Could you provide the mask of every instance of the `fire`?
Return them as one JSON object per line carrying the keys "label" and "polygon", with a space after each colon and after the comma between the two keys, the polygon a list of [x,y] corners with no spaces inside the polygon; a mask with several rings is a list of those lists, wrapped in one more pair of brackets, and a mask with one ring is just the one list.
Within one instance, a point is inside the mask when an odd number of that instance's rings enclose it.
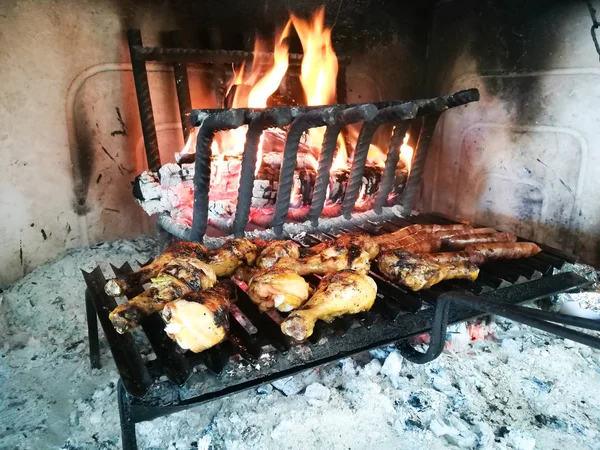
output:
{"label": "fire", "polygon": [[410,137],[410,133],[406,133],[404,137],[403,142],[400,149],[400,160],[404,163],[407,168],[409,173],[410,173],[412,165],[412,159],[414,150],[408,143]]}
{"label": "fire", "polygon": [[[325,9],[321,6],[310,19],[306,20],[292,14],[283,28],[277,32],[272,47],[265,41],[257,38],[254,47],[254,58],[250,67],[243,64],[236,68],[227,89],[227,103],[235,108],[266,108],[272,95],[276,93],[288,69],[289,61],[289,37],[293,27],[297,33],[303,49],[303,58],[299,77],[304,94],[305,104],[311,106],[318,106],[336,103],[338,62],[331,40],[331,29],[325,26]],[[241,157],[245,145],[247,126],[231,130],[219,132],[213,141],[212,146],[213,157],[211,175],[211,185],[215,187],[210,198],[229,196],[229,192],[221,193],[225,188],[237,192]],[[348,127],[344,134],[339,136],[337,148],[331,171],[349,170],[351,149],[346,146],[355,147],[359,132],[359,127]],[[313,150],[312,154],[304,153],[305,168],[307,160],[316,171],[318,163],[312,155],[318,155],[321,148],[325,132],[325,127],[309,129],[306,142]],[[371,144],[367,158],[367,166],[384,168],[387,153],[375,144]],[[268,140],[263,133],[259,142],[255,175],[258,173],[263,157],[276,149],[266,148]],[[413,150],[408,144],[409,136],[407,132],[402,145],[400,158],[410,170]],[[194,129],[180,154],[194,153],[196,133]]]}

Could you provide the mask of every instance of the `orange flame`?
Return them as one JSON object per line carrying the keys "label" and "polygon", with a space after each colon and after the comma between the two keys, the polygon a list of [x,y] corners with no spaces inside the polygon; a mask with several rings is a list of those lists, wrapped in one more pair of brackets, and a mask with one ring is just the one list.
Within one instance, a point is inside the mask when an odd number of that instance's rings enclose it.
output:
{"label": "orange flame", "polygon": [[412,159],[414,152],[414,150],[408,143],[410,137],[410,133],[406,133],[404,137],[403,142],[400,149],[400,160],[405,164],[407,168],[409,173],[410,173],[412,165]]}
{"label": "orange flame", "polygon": [[321,7],[314,15],[311,22],[305,21],[292,14],[291,20],[300,38],[304,53],[301,69],[301,81],[306,97],[307,105],[323,105],[335,103],[336,95],[336,84],[338,68],[337,58],[331,42],[331,29],[324,27],[325,8]]}

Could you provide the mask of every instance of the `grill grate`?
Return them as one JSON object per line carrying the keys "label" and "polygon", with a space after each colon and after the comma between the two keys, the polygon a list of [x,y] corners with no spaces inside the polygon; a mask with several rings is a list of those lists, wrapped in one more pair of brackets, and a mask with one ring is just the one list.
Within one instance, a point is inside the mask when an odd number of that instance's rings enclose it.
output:
{"label": "grill grate", "polygon": [[[107,316],[117,303],[102,290],[106,280],[99,267],[89,273],[83,272],[87,286],[86,299],[91,365],[99,368],[97,316],[102,326],[121,377],[119,385],[119,402],[124,448],[135,448],[135,423],[153,419],[237,392],[248,389],[374,348],[395,343],[406,358],[419,363],[430,361],[440,354],[444,346],[447,324],[460,322],[482,315],[482,311],[509,316],[524,323],[594,346],[600,346],[590,336],[581,337],[574,330],[559,331],[554,324],[539,324],[540,319],[595,329],[593,324],[579,322],[586,319],[539,316],[538,320],[522,316],[531,309],[508,311],[509,307],[584,287],[590,282],[572,272],[556,273],[575,258],[552,248],[545,248],[541,255],[521,260],[483,265],[477,281],[445,281],[428,290],[416,293],[388,282],[375,272],[370,273],[378,285],[377,300],[369,312],[340,318],[329,324],[318,321],[313,334],[305,343],[298,344],[280,332],[279,324],[283,315],[278,312],[262,314],[241,288],[237,287],[235,305],[244,318],[241,322],[237,314],[232,314],[229,338],[224,342],[200,354],[184,353],[163,331],[164,325],[157,312],[142,323],[143,334],[157,358],[144,363],[140,350],[143,345],[136,342],[131,334],[119,335],[113,328]],[[385,233],[413,223],[446,223],[442,217],[422,215],[381,223],[367,223],[349,230],[301,235],[297,240],[302,246],[310,246],[348,231],[363,231],[373,234]],[[406,343],[407,339],[431,331],[431,343],[427,353],[419,353]],[[128,263],[119,268],[113,267],[116,276],[132,271]],[[313,277],[309,282],[317,283],[319,278]],[[245,324],[246,320],[252,324],[252,330]],[[475,294],[475,301],[466,296]]]}

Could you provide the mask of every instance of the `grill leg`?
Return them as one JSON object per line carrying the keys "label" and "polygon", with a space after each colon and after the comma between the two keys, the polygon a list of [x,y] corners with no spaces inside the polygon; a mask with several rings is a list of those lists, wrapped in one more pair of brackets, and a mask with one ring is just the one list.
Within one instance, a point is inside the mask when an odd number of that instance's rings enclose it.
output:
{"label": "grill leg", "polygon": [[100,358],[99,343],[98,326],[96,312],[88,289],[86,289],[85,295],[86,311],[88,330],[88,336],[91,368],[98,369],[101,367]]}
{"label": "grill leg", "polygon": [[444,298],[438,298],[436,304],[435,311],[430,338],[430,343],[429,347],[425,353],[419,352],[406,341],[402,341],[397,344],[397,347],[402,356],[410,362],[418,364],[424,364],[432,361],[440,355],[444,349],[446,338],[450,301]]}
{"label": "grill leg", "polygon": [[122,437],[122,450],[138,450],[136,436],[135,423],[132,419],[130,412],[130,407],[128,398],[121,379],[119,379],[117,387],[117,392],[119,412]]}

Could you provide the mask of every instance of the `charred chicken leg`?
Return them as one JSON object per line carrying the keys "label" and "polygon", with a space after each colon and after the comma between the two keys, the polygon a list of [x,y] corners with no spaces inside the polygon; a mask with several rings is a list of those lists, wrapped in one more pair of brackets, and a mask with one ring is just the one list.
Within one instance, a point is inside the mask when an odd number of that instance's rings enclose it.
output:
{"label": "charred chicken leg", "polygon": [[421,255],[415,255],[402,250],[394,250],[382,253],[379,257],[378,262],[379,269],[384,276],[391,281],[399,283],[406,286],[412,290],[417,291],[428,288],[444,280],[453,279],[462,279],[475,280],[479,273],[478,267],[472,262],[468,260],[468,256],[465,257],[466,261],[448,262],[439,263],[428,257],[421,257]]}
{"label": "charred chicken leg", "polygon": [[262,269],[271,267],[280,259],[284,257],[288,257],[296,259],[300,257],[300,253],[299,246],[295,243],[291,241],[272,241],[267,244],[261,252],[256,262],[256,266]]}
{"label": "charred chicken leg", "polygon": [[198,353],[210,348],[224,340],[227,334],[229,325],[230,296],[232,292],[229,286],[224,284],[219,284],[212,288],[201,292],[189,292],[178,299],[167,304],[161,314],[166,324],[165,331],[171,339],[175,340],[179,345],[183,349]]}
{"label": "charred chicken leg", "polygon": [[105,286],[105,292],[109,295],[114,297],[119,296],[126,295],[159,274],[168,263],[177,258],[195,258],[201,260],[205,258],[208,252],[206,248],[202,244],[189,242],[177,242],[165,250],[165,252],[158,257],[151,263],[134,272],[115,279],[109,280]]}
{"label": "charred chicken leg", "polygon": [[254,265],[259,254],[259,250],[256,244],[249,240],[244,238],[232,239],[226,242],[221,248],[209,252],[206,259],[207,264],[213,269],[217,277],[228,277],[234,274],[235,270],[242,265]]}
{"label": "charred chicken leg", "polygon": [[216,275],[210,266],[194,258],[176,258],[168,263],[158,275],[157,277],[152,279],[150,287],[142,293],[129,301],[118,306],[108,315],[116,330],[120,333],[124,333],[138,326],[143,318],[162,309],[167,303],[176,299],[191,291],[198,291],[210,288],[216,283]]}
{"label": "charred chicken leg", "polygon": [[365,273],[369,271],[370,267],[370,260],[376,257],[379,251],[379,247],[370,236],[357,233],[349,233],[333,241],[320,244],[308,250],[309,255],[303,258],[295,259],[287,257],[282,258],[275,263],[274,267],[283,267],[294,270],[300,275],[304,275],[313,274],[322,275],[346,269],[350,269],[360,271]]}
{"label": "charred chicken leg", "polygon": [[345,270],[325,276],[312,297],[301,309],[294,311],[282,322],[281,329],[283,333],[299,341],[306,339],[312,335],[316,321],[320,319],[326,321],[330,321],[337,317],[347,314],[354,314],[369,310],[375,301],[377,289],[375,281],[365,274],[352,270]]}

